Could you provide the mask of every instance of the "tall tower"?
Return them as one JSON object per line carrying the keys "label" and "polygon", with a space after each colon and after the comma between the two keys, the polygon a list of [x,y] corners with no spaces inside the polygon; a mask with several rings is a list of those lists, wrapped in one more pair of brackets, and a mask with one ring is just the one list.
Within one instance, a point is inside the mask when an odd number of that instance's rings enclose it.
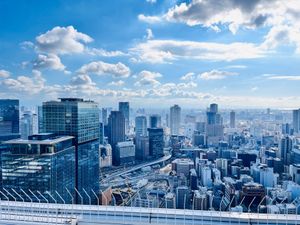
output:
{"label": "tall tower", "polygon": [[136,137],[141,136],[147,136],[147,120],[146,116],[137,116],[135,119],[135,133]]}
{"label": "tall tower", "polygon": [[179,134],[179,130],[181,121],[181,108],[177,105],[175,105],[170,108],[170,121],[171,135],[177,135]]}
{"label": "tall tower", "polygon": [[0,136],[14,135],[19,134],[19,100],[13,99],[0,99]]}
{"label": "tall tower", "polygon": [[235,124],[236,114],[234,111],[231,111],[230,114],[230,128],[235,128]]}
{"label": "tall tower", "polygon": [[129,133],[129,102],[119,102],[119,110],[122,114],[123,113],[125,120],[125,129],[126,133]]}
{"label": "tall tower", "polygon": [[161,127],[161,116],[156,114],[150,116],[149,127],[152,128],[157,128]]}
{"label": "tall tower", "polygon": [[[99,190],[99,131],[100,133],[99,125],[99,112],[98,105],[92,101],[88,101],[78,98],[60,98],[60,101],[52,101],[44,102],[42,107],[43,113],[43,132],[52,133],[59,135],[69,135],[75,137],[75,146],[76,150],[75,155],[75,167],[76,187],[83,199],[84,203],[89,203],[89,199],[85,194],[84,190],[90,195],[92,202],[96,203],[97,201],[93,194],[92,190],[97,193]],[[81,200],[77,195],[77,203]]]}
{"label": "tall tower", "polygon": [[297,110],[293,110],[293,128],[295,133],[299,133],[300,127],[300,109],[295,109]]}
{"label": "tall tower", "polygon": [[124,142],[125,140],[125,118],[123,113],[119,111],[112,111],[108,119],[108,141],[109,143],[112,147],[113,157],[113,164],[116,164],[116,160],[115,162],[116,157],[114,157],[116,153],[116,146],[118,142]]}

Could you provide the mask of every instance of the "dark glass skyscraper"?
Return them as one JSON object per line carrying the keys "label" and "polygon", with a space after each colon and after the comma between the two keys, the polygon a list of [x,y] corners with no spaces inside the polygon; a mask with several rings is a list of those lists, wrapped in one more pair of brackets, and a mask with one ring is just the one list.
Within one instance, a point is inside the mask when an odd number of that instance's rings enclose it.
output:
{"label": "dark glass skyscraper", "polygon": [[[89,199],[85,193],[86,192],[91,196],[92,202],[96,203],[96,199],[92,191],[93,189],[96,194],[99,190],[99,133],[100,129],[99,118],[99,110],[97,104],[92,101],[84,101],[83,99],[73,98],[61,98],[60,101],[51,101],[43,103],[43,128],[44,132],[50,132],[59,135],[70,135],[75,137],[76,157],[76,187],[80,193],[85,203],[89,203]],[[77,197],[77,203],[82,199]]]}
{"label": "dark glass skyscraper", "polygon": [[[1,187],[13,192],[13,189],[27,201],[37,200],[31,192],[35,193],[35,195],[39,195],[38,191],[44,195],[48,200],[50,202],[54,202],[50,195],[54,197],[57,202],[63,203],[60,197],[61,195],[66,203],[72,203],[72,198],[68,195],[67,188],[71,194],[75,195],[75,147],[73,144],[74,137],[70,136],[63,136],[57,137],[52,134],[42,134],[38,135],[29,136],[29,140],[17,139],[4,142],[1,152]],[[27,198],[31,195],[31,199]]]}
{"label": "dark glass skyscraper", "polygon": [[19,100],[11,99],[0,99],[0,142],[1,140],[1,136],[9,136],[19,134]]}
{"label": "dark glass skyscraper", "polygon": [[164,155],[163,148],[164,150],[164,135],[163,128],[148,128],[149,140],[149,150],[150,156],[155,157],[153,158],[158,158]]}
{"label": "dark glass skyscraper", "polygon": [[135,133],[136,137],[143,136],[147,136],[147,120],[146,116],[137,116],[135,119]]}
{"label": "dark glass skyscraper", "polygon": [[122,114],[123,112],[123,114],[125,118],[125,130],[127,134],[129,131],[129,102],[119,102],[119,110]]}
{"label": "dark glass skyscraper", "polygon": [[150,119],[149,123],[149,127],[152,128],[157,128],[161,127],[161,116],[156,114],[152,115],[151,114],[149,121]]}
{"label": "dark glass skyscraper", "polygon": [[125,141],[125,118],[123,114],[119,111],[112,111],[108,119],[108,142],[112,147],[113,160],[113,164],[117,164],[116,160],[115,162],[116,156],[116,146],[118,142],[122,142]]}

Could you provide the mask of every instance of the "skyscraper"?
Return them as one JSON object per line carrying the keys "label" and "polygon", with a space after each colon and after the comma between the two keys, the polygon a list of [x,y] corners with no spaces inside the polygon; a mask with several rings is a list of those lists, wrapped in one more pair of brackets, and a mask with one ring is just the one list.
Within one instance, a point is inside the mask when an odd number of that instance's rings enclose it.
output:
{"label": "skyscraper", "polygon": [[2,136],[5,140],[4,136],[8,137],[9,136],[19,135],[19,100],[13,99],[0,99],[0,140]]}
{"label": "skyscraper", "polygon": [[235,121],[236,117],[235,119],[236,115],[234,111],[231,111],[230,114],[230,128],[235,128]]}
{"label": "skyscraper", "polygon": [[[68,190],[74,197],[75,193],[75,147],[73,143],[74,136],[56,136],[53,134],[41,134],[30,136],[28,140],[22,139],[16,139],[5,142],[4,147],[1,151],[1,176],[1,189],[6,188],[9,190],[15,189],[19,194],[14,196],[21,202],[24,198],[27,201],[40,201],[32,195],[30,190],[38,195],[37,190],[47,198],[49,202],[53,202],[48,193],[49,193],[60,203],[64,203],[60,196],[64,199],[65,203],[72,203],[72,200],[69,195]],[[29,195],[32,199],[27,199]]]}
{"label": "skyscraper", "polygon": [[125,118],[125,130],[127,134],[129,131],[129,102],[119,102],[119,110],[122,114],[123,112],[123,114]]}
{"label": "skyscraper", "polygon": [[137,116],[135,119],[135,133],[136,137],[141,136],[147,136],[147,120],[146,116]]}
{"label": "skyscraper", "polygon": [[125,140],[125,119],[124,114],[119,111],[111,111],[111,113],[108,119],[108,143],[112,146],[113,156],[113,164],[117,165],[116,164],[116,146],[118,142],[124,142]]}
{"label": "skyscraper", "polygon": [[104,126],[107,125],[108,121],[107,118],[108,120],[108,109],[106,108],[102,108],[102,122]]}
{"label": "skyscraper", "polygon": [[295,109],[297,110],[293,110],[293,128],[295,133],[299,133],[300,127],[300,109]]}
{"label": "skyscraper", "polygon": [[177,135],[179,134],[179,130],[181,121],[181,108],[177,105],[175,105],[170,108],[170,122],[171,134],[173,135]]}
{"label": "skyscraper", "polygon": [[[96,199],[92,191],[93,190],[97,193],[99,190],[99,126],[99,112],[98,105],[92,101],[88,101],[78,98],[61,98],[60,101],[51,101],[43,103],[43,131],[56,134],[57,135],[70,135],[75,137],[76,159],[76,189],[80,192],[84,202],[88,204],[89,200],[84,191],[84,190],[92,197],[92,202],[96,203]],[[77,195],[77,202],[81,201],[80,200]]]}
{"label": "skyscraper", "polygon": [[164,155],[163,148],[164,150],[164,135],[163,128],[148,128],[149,144],[149,150],[150,156],[155,157],[153,158],[158,158]]}
{"label": "skyscraper", "polygon": [[280,157],[285,165],[289,165],[291,162],[290,156],[291,156],[293,145],[292,140],[287,134],[286,136],[281,138],[280,145]]}
{"label": "skyscraper", "polygon": [[222,122],[222,118],[220,114],[218,112],[218,105],[214,103],[210,105],[210,107],[207,112],[207,123],[206,128],[207,140],[207,144],[210,145],[214,145],[214,146],[218,145],[219,141],[223,139],[224,131],[224,130]]}
{"label": "skyscraper", "polygon": [[149,121],[150,119],[149,123],[149,127],[152,128],[157,128],[161,127],[161,116],[157,114],[153,114],[155,115],[151,115]]}
{"label": "skyscraper", "polygon": [[31,135],[33,134],[37,134],[38,132],[38,118],[37,114],[34,113],[30,111],[25,111],[22,116],[21,119],[20,124],[20,128],[21,138],[26,139]]}

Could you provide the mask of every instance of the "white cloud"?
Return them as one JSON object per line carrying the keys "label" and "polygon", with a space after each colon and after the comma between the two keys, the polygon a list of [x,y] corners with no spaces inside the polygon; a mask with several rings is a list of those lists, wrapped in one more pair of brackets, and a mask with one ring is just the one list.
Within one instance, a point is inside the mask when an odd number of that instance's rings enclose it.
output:
{"label": "white cloud", "polygon": [[0,82],[0,84],[2,87],[1,89],[8,91],[19,92],[25,93],[31,95],[33,95],[39,93],[45,86],[45,80],[40,72],[36,70],[32,70],[32,75],[31,77],[25,76],[18,76],[16,79],[10,78],[5,79]]}
{"label": "white cloud", "polygon": [[84,74],[80,74],[78,75],[74,77],[73,76],[70,83],[73,85],[95,85],[95,84],[88,75]]}
{"label": "white cloud", "polygon": [[45,54],[39,54],[37,57],[37,59],[33,61],[33,68],[36,69],[49,69],[63,71],[65,70],[65,66],[62,64],[60,59],[57,55],[53,54],[43,55]]}
{"label": "white cloud", "polygon": [[261,47],[267,50],[274,49],[281,45],[289,45],[296,48],[296,53],[300,54],[300,7],[299,0],[271,0],[253,0],[249,1],[237,0],[228,0],[220,2],[219,0],[192,0],[188,3],[184,2],[169,8],[167,12],[161,15],[154,15],[150,16],[144,15],[139,15],[139,19],[144,22],[153,23],[170,22],[183,23],[189,26],[200,26],[210,28],[217,32],[227,28],[234,34],[241,28],[244,28],[252,30],[261,27],[266,27],[270,29],[265,37]]}
{"label": "white cloud", "polygon": [[141,71],[138,75],[138,81],[133,85],[138,86],[153,86],[158,85],[161,83],[156,79],[162,77],[162,75],[160,73],[148,71],[144,70],[145,71]]}
{"label": "white cloud", "polygon": [[146,34],[145,38],[149,40],[149,39],[153,39],[154,37],[152,30],[148,28],[147,30],[146,28]]}
{"label": "white cloud", "polygon": [[258,90],[258,88],[259,87],[255,86],[251,88],[251,91],[254,92]]}
{"label": "white cloud", "polygon": [[122,86],[126,83],[124,81],[120,80],[118,81],[113,81],[108,84],[110,86]]}
{"label": "white cloud", "polygon": [[283,75],[267,74],[262,75],[265,76],[267,79],[272,80],[281,80],[296,81],[300,81],[300,75]]}
{"label": "white cloud", "polygon": [[228,65],[230,66],[226,66],[225,68],[232,69],[245,69],[248,67],[245,65]]}
{"label": "white cloud", "polygon": [[0,78],[8,78],[10,76],[10,72],[2,69],[0,71]]}
{"label": "white cloud", "polygon": [[130,74],[130,70],[127,66],[120,62],[119,62],[115,64],[106,63],[102,61],[95,61],[97,62],[92,62],[88,64],[83,65],[77,72],[80,74],[94,74],[101,75],[108,74],[113,76],[114,77],[128,77]]}
{"label": "white cloud", "polygon": [[65,27],[61,27],[57,26],[43,34],[39,35],[36,39],[36,46],[38,51],[46,53],[50,53],[58,55],[77,53],[82,53],[86,49],[84,44],[94,41],[91,37],[83,33],[79,32],[72,26]]}
{"label": "white cloud", "polygon": [[104,49],[100,48],[101,49],[94,48],[90,48],[92,49],[87,48],[87,53],[93,55],[101,56],[106,57],[113,57],[126,56],[127,54],[121,51],[108,51]]}
{"label": "white cloud", "polygon": [[170,40],[150,40],[138,44],[134,47],[129,50],[131,54],[136,57],[135,61],[139,62],[160,63],[165,63],[184,58],[188,59],[201,60],[224,61],[231,61],[239,59],[250,59],[264,57],[265,52],[253,43],[243,43],[237,42],[229,44],[225,44],[210,42],[182,41]]}
{"label": "white cloud", "polygon": [[146,2],[153,4],[157,2],[157,0],[146,0]]}
{"label": "white cloud", "polygon": [[224,71],[214,70],[210,70],[212,71],[202,73],[198,75],[198,78],[205,80],[217,80],[224,79],[229,76],[235,76],[239,74],[237,73]]}
{"label": "white cloud", "polygon": [[195,73],[191,72],[189,73],[188,73],[182,76],[180,79],[186,81],[191,81],[195,79]]}
{"label": "white cloud", "polygon": [[146,16],[142,14],[140,14],[139,16],[138,14],[138,19],[141,21],[146,22],[151,24],[153,23],[157,23],[162,21],[162,19],[160,17],[156,16]]}

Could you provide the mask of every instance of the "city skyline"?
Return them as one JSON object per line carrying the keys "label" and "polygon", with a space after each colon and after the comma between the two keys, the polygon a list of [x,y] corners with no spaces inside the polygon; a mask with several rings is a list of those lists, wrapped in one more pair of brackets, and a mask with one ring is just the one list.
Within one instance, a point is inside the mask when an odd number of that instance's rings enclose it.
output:
{"label": "city skyline", "polygon": [[61,97],[79,97],[94,100],[102,106],[114,106],[120,101],[130,101],[133,107],[141,107],[166,108],[178,103],[182,108],[204,108],[214,101],[224,108],[299,108],[300,98],[297,93],[300,78],[299,71],[300,25],[297,20],[300,8],[296,0],[283,1],[253,1],[249,2],[229,0],[215,7],[215,1],[163,1],[159,0],[117,1],[112,2],[86,1],[55,1],[39,3],[31,1],[24,2],[4,1],[0,2],[0,10],[4,19],[0,22],[1,35],[0,40],[0,98],[16,98],[21,100],[21,104],[35,106],[43,102]]}

